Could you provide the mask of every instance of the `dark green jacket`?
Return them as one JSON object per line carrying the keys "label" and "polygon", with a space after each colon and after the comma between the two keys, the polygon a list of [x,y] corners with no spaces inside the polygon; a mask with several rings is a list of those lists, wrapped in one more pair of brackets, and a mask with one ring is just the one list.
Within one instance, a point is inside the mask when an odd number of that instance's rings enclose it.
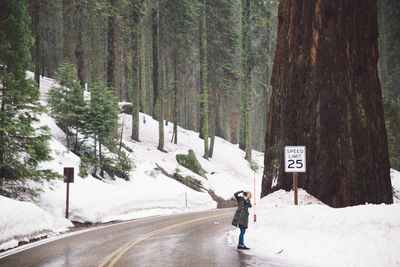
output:
{"label": "dark green jacket", "polygon": [[239,191],[234,194],[235,197],[238,202],[238,207],[235,213],[233,218],[232,225],[237,226],[241,225],[247,228],[248,226],[248,219],[249,213],[248,208],[252,207],[250,200],[250,199],[245,200],[244,198],[238,195],[244,191]]}

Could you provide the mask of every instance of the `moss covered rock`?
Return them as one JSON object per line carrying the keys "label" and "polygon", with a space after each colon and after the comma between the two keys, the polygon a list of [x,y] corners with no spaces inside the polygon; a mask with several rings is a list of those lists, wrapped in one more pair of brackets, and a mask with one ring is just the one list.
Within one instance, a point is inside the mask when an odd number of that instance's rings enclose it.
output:
{"label": "moss covered rock", "polygon": [[188,153],[188,155],[181,154],[177,154],[176,157],[177,162],[181,165],[187,168],[197,174],[205,178],[206,178],[205,173],[205,172],[198,161],[193,150],[189,150]]}

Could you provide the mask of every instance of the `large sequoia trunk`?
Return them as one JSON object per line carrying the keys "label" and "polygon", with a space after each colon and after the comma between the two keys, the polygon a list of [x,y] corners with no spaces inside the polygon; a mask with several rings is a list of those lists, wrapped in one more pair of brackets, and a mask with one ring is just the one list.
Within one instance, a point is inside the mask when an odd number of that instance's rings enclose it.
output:
{"label": "large sequoia trunk", "polygon": [[292,186],[292,173],[284,173],[283,148],[287,145],[305,145],[307,149],[307,172],[299,175],[299,186],[330,206],[339,207],[367,203],[393,203],[386,132],[384,122],[380,83],[377,70],[378,50],[377,6],[376,0],[350,1],[312,0],[308,1],[282,0],[279,6],[278,38],[271,82],[272,90],[267,130],[262,189],[262,197],[278,189],[290,190]]}

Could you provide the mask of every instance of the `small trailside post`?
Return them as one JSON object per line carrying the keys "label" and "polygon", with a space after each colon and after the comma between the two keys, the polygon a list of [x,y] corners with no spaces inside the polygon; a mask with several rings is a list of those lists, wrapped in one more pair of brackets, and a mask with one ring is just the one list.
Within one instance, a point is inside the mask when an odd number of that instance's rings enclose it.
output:
{"label": "small trailside post", "polygon": [[65,175],[64,183],[66,183],[66,217],[68,220],[69,214],[69,183],[73,183],[74,181],[74,168],[72,167],[65,167],[64,170],[64,177]]}
{"label": "small trailside post", "polygon": [[254,222],[256,222],[256,172],[254,169]]}
{"label": "small trailside post", "polygon": [[304,146],[285,146],[285,172],[292,172],[293,174],[293,180],[294,200],[294,204],[298,206],[298,172],[306,172],[306,147]]}

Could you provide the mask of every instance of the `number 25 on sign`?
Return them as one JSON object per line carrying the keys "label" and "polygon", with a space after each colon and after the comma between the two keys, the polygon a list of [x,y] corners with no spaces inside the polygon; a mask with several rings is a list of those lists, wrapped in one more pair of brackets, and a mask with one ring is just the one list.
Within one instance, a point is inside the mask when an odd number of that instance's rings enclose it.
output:
{"label": "number 25 on sign", "polygon": [[305,146],[285,146],[285,172],[306,172],[306,150]]}
{"label": "number 25 on sign", "polygon": [[285,153],[285,172],[292,172],[293,174],[293,178],[294,200],[294,204],[296,205],[298,204],[297,183],[297,173],[300,172],[306,172],[306,147],[304,146],[285,146],[284,155]]}

